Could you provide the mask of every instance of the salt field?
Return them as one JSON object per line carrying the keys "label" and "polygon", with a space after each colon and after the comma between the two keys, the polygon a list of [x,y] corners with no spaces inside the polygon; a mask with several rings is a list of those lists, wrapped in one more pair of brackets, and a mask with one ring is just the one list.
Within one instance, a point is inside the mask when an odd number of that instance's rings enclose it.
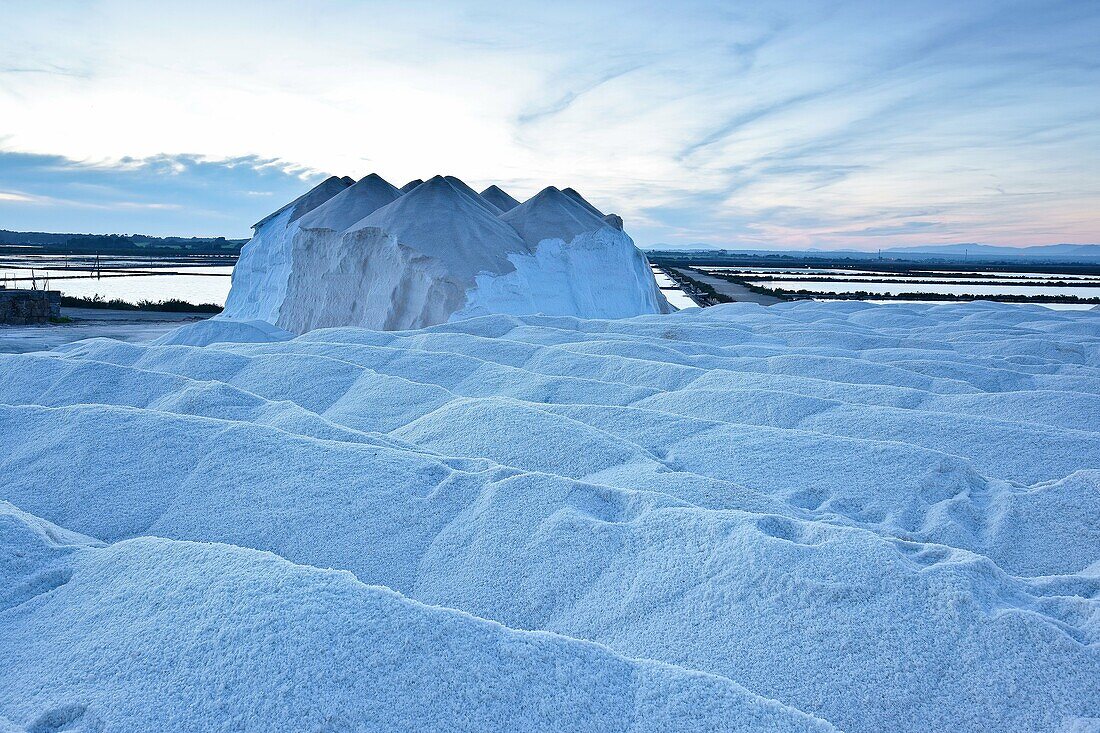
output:
{"label": "salt field", "polygon": [[233,264],[209,265],[210,258],[176,258],[90,257],[82,255],[0,255],[0,284],[17,287],[59,290],[65,296],[84,298],[100,297],[105,300],[117,299],[132,303],[176,299],[191,303],[223,305],[229,292]]}
{"label": "salt field", "polygon": [[491,315],[405,332],[331,327],[299,336],[253,323],[207,320],[144,345],[95,338],[43,353],[0,356],[0,474],[4,475],[0,536],[0,720],[34,729],[37,721],[79,721],[87,729],[224,729],[224,710],[284,730],[322,728],[325,720],[380,721],[371,729],[575,730],[1085,731],[1100,715],[1100,530],[1100,313],[989,303],[913,305],[802,301],[765,307],[746,303],[616,320]]}
{"label": "salt field", "polygon": [[665,274],[657,267],[653,265],[652,269],[657,285],[668,302],[677,310],[681,310],[698,306],[669,276]]}
{"label": "salt field", "polygon": [[[897,272],[871,269],[712,267],[699,268],[708,273],[732,276],[756,286],[815,295],[865,293],[876,295],[973,295],[977,300],[985,296],[1037,296],[1087,299],[1100,298],[1100,276],[1076,273],[1051,273],[957,270],[917,270]],[[1043,301],[1039,304],[1057,306],[1074,304]]]}
{"label": "salt field", "polygon": [[[451,176],[395,187],[374,174],[357,181],[332,177],[258,223],[234,273],[225,310],[209,319],[109,312],[63,325],[0,329],[0,643],[0,730],[234,730],[334,730],[849,731],[1066,731],[1100,720],[1100,431],[1100,312],[978,302],[948,305],[780,301],[737,286],[736,292],[762,301],[673,310],[687,297],[675,283],[698,272],[649,265],[614,215],[604,215],[572,189],[546,188],[522,204],[495,185],[479,194]],[[114,263],[146,281],[185,277],[225,282],[212,264],[184,261],[150,275],[151,263]]]}
{"label": "salt field", "polygon": [[1100,733],[1100,2],[911,3],[693,0],[685,3],[143,1],[4,3],[0,44],[0,733]]}
{"label": "salt field", "polygon": [[[915,293],[965,295],[983,295],[1070,296],[1084,298],[1100,298],[1100,287],[1048,286],[1029,286],[1007,283],[990,284],[988,280],[981,283],[951,284],[917,280],[912,283],[847,282],[839,279],[825,283],[819,281],[785,280],[780,286],[788,290],[827,293],[841,293],[866,292],[874,294],[892,294]],[[753,284],[767,286],[768,282],[750,280]]]}

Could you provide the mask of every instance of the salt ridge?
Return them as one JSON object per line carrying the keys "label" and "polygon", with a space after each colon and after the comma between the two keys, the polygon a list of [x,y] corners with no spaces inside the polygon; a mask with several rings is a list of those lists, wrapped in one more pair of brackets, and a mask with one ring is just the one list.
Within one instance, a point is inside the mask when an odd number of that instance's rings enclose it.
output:
{"label": "salt ridge", "polygon": [[[104,546],[0,503],[0,547],[20,553],[16,566],[0,565],[0,614],[6,631],[0,638],[4,685],[0,692],[0,723],[26,722],[26,729],[137,730],[305,730],[334,725],[346,730],[432,730],[507,731],[567,727],[571,730],[761,730],[830,731],[831,725],[749,693],[728,680],[657,663],[624,658],[601,646],[547,634],[514,631],[459,612],[425,606],[388,590],[361,584],[349,573],[293,565],[273,555],[224,545],[141,538]],[[268,689],[269,680],[281,680],[279,694]]]}
{"label": "salt ridge", "polygon": [[[492,314],[415,331],[317,330],[294,339],[274,330],[267,342],[233,343],[234,331],[204,347],[87,341],[51,353],[0,357],[0,433],[11,437],[0,461],[7,497],[35,527],[46,521],[112,545],[77,552],[90,564],[74,566],[42,549],[21,553],[44,561],[23,573],[37,594],[0,614],[0,624],[16,630],[17,670],[0,669],[0,688],[24,691],[0,699],[0,714],[21,726],[86,699],[73,692],[46,698],[26,693],[36,679],[72,692],[94,665],[62,650],[93,653],[65,633],[74,620],[99,613],[96,598],[130,591],[119,577],[162,590],[170,578],[223,577],[228,585],[278,583],[292,600],[271,619],[289,618],[311,605],[327,568],[350,571],[331,628],[343,634],[384,602],[401,623],[422,624],[415,601],[459,610],[518,629],[539,629],[601,645],[588,670],[639,656],[714,676],[848,731],[1058,731],[1100,717],[1095,691],[1100,680],[1100,442],[1100,314],[982,303],[942,306],[794,303],[765,308],[746,303],[622,321]],[[460,658],[425,653],[402,662],[408,669],[462,670]],[[457,672],[451,689],[471,689],[490,711],[502,700],[466,672]],[[152,617],[149,628],[184,639],[196,618]],[[575,648],[553,644],[515,669],[522,676]],[[262,690],[291,673],[249,669],[242,679]],[[759,730],[812,724],[812,717],[753,718]],[[740,693],[719,693],[748,710],[785,710]],[[86,714],[118,722],[132,708],[89,705]],[[195,580],[184,609],[214,601]],[[451,701],[433,696],[427,709],[446,722]],[[477,637],[480,621],[455,625],[454,638]],[[261,637],[233,636],[226,648],[255,648]],[[129,628],[149,614],[112,610]],[[355,582],[390,588],[410,600],[379,594]],[[731,709],[691,702],[702,716]],[[234,613],[269,605],[261,594]],[[197,552],[188,541],[227,543]],[[136,686],[113,694],[143,700]],[[402,637],[380,634],[382,648]],[[270,551],[285,561],[236,548]],[[540,694],[561,700],[552,684]]]}

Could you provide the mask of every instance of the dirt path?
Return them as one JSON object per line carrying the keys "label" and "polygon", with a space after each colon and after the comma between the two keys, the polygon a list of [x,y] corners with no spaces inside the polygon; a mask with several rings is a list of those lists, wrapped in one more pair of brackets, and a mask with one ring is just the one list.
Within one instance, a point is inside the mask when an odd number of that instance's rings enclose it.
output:
{"label": "dirt path", "polygon": [[764,305],[770,305],[782,302],[778,297],[756,293],[739,284],[707,274],[694,268],[674,268],[683,276],[711,286],[718,292],[738,302],[752,302]]}
{"label": "dirt path", "polygon": [[209,317],[205,314],[118,310],[87,308],[62,308],[62,316],[73,319],[71,323],[35,326],[0,326],[0,353],[21,353],[48,350],[63,344],[88,338],[103,337],[132,342],[143,342],[152,340],[184,324]]}

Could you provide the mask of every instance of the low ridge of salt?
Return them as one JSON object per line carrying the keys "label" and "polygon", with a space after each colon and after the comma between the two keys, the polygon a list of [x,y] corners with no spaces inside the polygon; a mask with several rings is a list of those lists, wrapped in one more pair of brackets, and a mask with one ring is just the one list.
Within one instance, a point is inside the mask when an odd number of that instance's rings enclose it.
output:
{"label": "low ridge of salt", "polygon": [[401,186],[399,190],[403,193],[407,193],[414,189],[425,181],[421,179],[414,179]]}
{"label": "low ridge of salt", "polygon": [[233,730],[507,731],[564,728],[584,731],[753,730],[774,729],[827,733],[836,729],[820,720],[749,692],[728,679],[655,662],[625,658],[603,646],[554,635],[513,630],[460,612],[422,605],[388,589],[362,584],[350,573],[296,565],[271,554],[227,545],[143,537],[106,546],[0,502],[0,607],[5,633],[0,634],[0,730],[224,730],[229,716]]}

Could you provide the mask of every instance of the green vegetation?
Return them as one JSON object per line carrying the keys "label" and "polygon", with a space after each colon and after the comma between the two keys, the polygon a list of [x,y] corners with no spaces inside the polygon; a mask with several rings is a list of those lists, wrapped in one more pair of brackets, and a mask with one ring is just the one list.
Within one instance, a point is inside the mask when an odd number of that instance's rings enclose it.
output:
{"label": "green vegetation", "polygon": [[18,232],[0,229],[0,253],[6,247],[20,250],[12,253],[70,254],[141,255],[236,255],[247,240],[241,239],[234,240],[223,237],[158,237],[136,234],[125,235],[61,234],[38,232]]}
{"label": "green vegetation", "polygon": [[742,280],[723,275],[723,278],[741,284],[757,293],[772,295],[784,300],[808,299],[825,300],[894,300],[917,301],[968,301],[981,300],[1010,303],[1072,303],[1100,305],[1100,297],[1086,298],[1077,296],[1040,294],[1031,295],[993,294],[954,294],[919,292],[893,293],[880,293],[865,291],[857,291],[845,293],[832,293],[804,290],[791,290],[752,285]]}
{"label": "green vegetation", "polygon": [[[827,293],[802,289],[794,290],[754,284],[745,279],[746,275],[741,275],[713,271],[708,274],[739,284],[756,293],[775,296],[783,300],[791,300],[811,298],[821,300],[905,300],[928,301],[965,301],[982,300],[1011,303],[1063,303],[1100,304],[1100,297],[1086,298],[1080,296],[1039,294],[1033,295],[986,294],[952,294],[921,292],[913,292],[886,294],[867,291],[857,291],[846,293]],[[804,278],[808,281],[836,282],[827,278]],[[873,280],[846,280],[844,281],[867,282],[881,282]],[[1075,283],[1062,282],[1053,284],[1075,285]],[[759,278],[755,275],[750,276],[755,280],[771,278]],[[782,282],[782,278],[775,278],[775,282]]]}
{"label": "green vegetation", "polygon": [[780,299],[786,301],[799,299],[798,294],[795,292],[772,288],[756,284],[747,280],[725,275],[718,275],[712,272],[711,274],[741,285],[753,293],[764,295],[769,295]]}
{"label": "green vegetation", "polygon": [[920,301],[968,301],[981,300],[1010,303],[1071,303],[1100,305],[1100,297],[1086,298],[1069,295],[1052,295],[1046,294],[1034,295],[986,294],[977,295],[969,294],[951,294],[919,292],[887,294],[858,291],[847,293],[825,293],[802,290],[794,291],[778,289],[765,289],[761,290],[778,297],[801,298],[811,298],[819,300],[897,300]]}
{"label": "green vegetation", "polygon": [[200,313],[215,314],[222,312],[222,306],[214,304],[194,304],[174,298],[161,301],[142,300],[135,304],[117,298],[108,300],[98,294],[90,298],[82,297],[61,296],[61,307],[95,308],[117,310],[152,311],[186,313]]}
{"label": "green vegetation", "polygon": [[964,270],[968,272],[1011,273],[1037,273],[1100,275],[1100,262],[1047,261],[1036,258],[1013,258],[1001,261],[953,256],[933,257],[906,256],[900,253],[886,257],[855,253],[804,252],[795,254],[730,252],[726,251],[702,252],[685,252],[650,250],[646,253],[651,263],[674,267],[749,267],[816,268],[870,270],[884,273],[904,274],[918,269],[922,275],[938,276],[932,273],[941,271],[944,276],[959,277],[950,270]]}
{"label": "green vegetation", "polygon": [[[838,277],[827,277],[815,275],[792,277],[786,277],[750,272],[720,272],[716,271],[709,274],[732,281],[747,284],[738,278],[749,278],[757,282],[789,282],[794,279],[803,282],[815,282],[830,283],[837,282]],[[1004,277],[990,277],[984,284],[1004,284],[1022,287],[1100,287],[1100,282],[1092,281],[1062,280],[1028,280],[1018,276],[1006,276]],[[913,279],[901,279],[885,277],[878,278],[864,277],[844,277],[843,281],[847,283],[904,284],[915,284]],[[934,281],[938,285],[970,285],[979,284],[969,280],[948,279],[946,273],[927,273],[921,272],[919,277]]]}

